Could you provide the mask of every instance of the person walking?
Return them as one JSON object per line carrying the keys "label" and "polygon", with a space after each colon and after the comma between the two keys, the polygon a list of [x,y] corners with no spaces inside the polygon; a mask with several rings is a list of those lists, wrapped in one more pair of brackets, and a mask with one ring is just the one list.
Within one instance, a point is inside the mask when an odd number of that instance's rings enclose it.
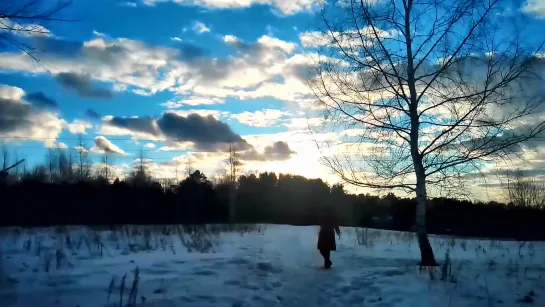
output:
{"label": "person walking", "polygon": [[332,266],[332,262],[330,258],[331,254],[331,251],[336,251],[335,233],[340,237],[340,229],[335,222],[332,210],[325,210],[322,219],[318,239],[317,248],[324,259],[324,268],[328,269]]}

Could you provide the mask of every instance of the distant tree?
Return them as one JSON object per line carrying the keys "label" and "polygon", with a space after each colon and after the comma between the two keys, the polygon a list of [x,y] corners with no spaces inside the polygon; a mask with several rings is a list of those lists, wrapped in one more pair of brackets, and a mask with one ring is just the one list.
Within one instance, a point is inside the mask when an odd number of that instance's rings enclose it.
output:
{"label": "distant tree", "polygon": [[72,150],[70,149],[69,148],[68,153],[69,154],[67,168],[68,174],[68,178],[70,178],[70,180],[73,180],[74,172],[74,167],[72,154]]}
{"label": "distant tree", "polygon": [[228,168],[228,172],[230,187],[230,202],[229,207],[230,211],[230,221],[234,221],[236,218],[236,209],[237,205],[236,201],[237,195],[237,181],[239,174],[239,169],[241,165],[241,162],[238,155],[238,150],[237,146],[235,142],[230,142],[228,146],[228,156],[226,162]]}
{"label": "distant tree", "polygon": [[60,180],[69,182],[72,180],[71,176],[72,174],[70,168],[71,168],[70,161],[66,154],[66,151],[60,148],[57,148],[58,167],[59,175]]}
{"label": "distant tree", "polygon": [[148,167],[143,148],[139,152],[139,158],[135,161],[135,165],[133,166],[133,170],[131,174],[128,179],[133,185],[140,186],[148,186],[151,184],[152,180],[151,176],[148,173]]}
{"label": "distant tree", "polygon": [[58,167],[58,161],[56,151],[52,148],[48,148],[47,155],[46,155],[48,170],[49,182],[54,182],[57,174],[55,173]]}
{"label": "distant tree", "polygon": [[110,168],[110,159],[109,154],[110,153],[106,152],[102,155],[101,162],[101,163],[99,171],[99,176],[103,177],[107,182],[109,182],[110,174],[109,172]]}
{"label": "distant tree", "polygon": [[206,176],[198,170],[196,170],[186,178],[180,182],[177,191],[178,196],[190,217],[195,220],[202,219],[208,214],[212,218],[215,214],[213,208],[215,208],[217,204],[213,186]]}
{"label": "distant tree", "polygon": [[13,177],[9,178],[8,176],[11,169],[16,169],[17,171],[18,166],[25,161],[24,159],[20,160],[17,159],[17,155],[14,163],[10,165],[8,161],[9,157],[9,153],[7,145],[4,142],[3,146],[2,151],[3,160],[2,167],[0,170],[0,183],[7,183],[12,180],[11,179],[16,179],[13,181],[17,182],[18,181],[18,177],[17,175]]}
{"label": "distant tree", "polygon": [[346,192],[343,184],[341,183],[336,183],[331,186],[331,195],[335,196],[336,197],[342,197],[346,195]]}
{"label": "distant tree", "polygon": [[81,134],[78,137],[78,146],[75,148],[78,152],[78,172],[79,180],[86,180],[90,178],[91,174],[91,166],[89,154],[89,150],[84,142],[83,137]]}
{"label": "distant tree", "polygon": [[[13,169],[14,169],[14,178],[16,182],[19,181],[20,175],[19,169],[20,165],[21,164],[17,164]],[[14,159],[14,163],[17,163],[19,160],[18,152],[16,150],[15,152]]]}
{"label": "distant tree", "polygon": [[49,178],[48,171],[47,167],[43,165],[38,165],[33,168],[32,173],[28,174],[27,175],[25,179],[26,179],[39,182],[47,182]]}
{"label": "distant tree", "polygon": [[214,173],[213,178],[212,180],[215,185],[224,184],[229,185],[230,179],[229,181],[230,175],[229,177],[227,169],[225,166],[223,161],[222,161],[219,166]]}
{"label": "distant tree", "polygon": [[534,207],[543,208],[545,205],[545,182],[529,177],[524,176],[523,171],[509,172],[507,176],[507,182],[506,186],[507,198],[510,204],[520,207]]}
{"label": "distant tree", "polygon": [[[186,169],[186,176],[190,176],[191,175],[193,171],[192,168],[191,159],[191,155],[189,154],[187,154]],[[177,173],[177,168],[176,171]]]}

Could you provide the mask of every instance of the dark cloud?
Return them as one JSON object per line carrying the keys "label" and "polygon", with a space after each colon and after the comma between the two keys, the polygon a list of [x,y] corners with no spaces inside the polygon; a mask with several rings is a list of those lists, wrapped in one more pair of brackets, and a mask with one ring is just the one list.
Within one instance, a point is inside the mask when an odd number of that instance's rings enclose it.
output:
{"label": "dark cloud", "polygon": [[[202,83],[213,82],[227,78],[233,72],[241,69],[241,65],[256,67],[258,70],[261,66],[263,69],[275,63],[286,59],[286,51],[277,46],[272,46],[259,42],[248,43],[236,38],[225,43],[234,48],[243,57],[239,58],[228,57],[226,58],[213,58],[207,57],[207,53],[202,48],[189,45],[186,50],[180,49],[181,54],[180,59],[190,65],[197,73]],[[305,74],[303,67],[299,68],[293,68],[298,69],[301,75]]]}
{"label": "dark cloud", "polygon": [[180,52],[180,57],[179,55],[180,60],[188,62],[193,62],[198,59],[200,59],[207,55],[208,53],[205,49],[201,47],[191,43],[190,43],[183,42],[178,44],[178,49]]}
{"label": "dark cloud", "polygon": [[119,44],[114,43],[99,47],[92,45],[83,46],[83,42],[77,41],[71,41],[56,37],[48,36],[42,36],[38,37],[33,37],[32,42],[36,49],[50,55],[59,56],[72,59],[76,58],[87,59],[108,64],[114,64],[117,60],[128,52],[127,48]]}
{"label": "dark cloud", "polygon": [[113,117],[104,120],[103,123],[114,127],[126,129],[136,133],[147,133],[156,136],[161,136],[168,140],[165,142],[174,145],[178,142],[192,142],[198,150],[213,152],[223,151],[227,151],[230,145],[234,145],[239,152],[240,160],[253,161],[281,161],[289,159],[295,153],[286,142],[279,141],[265,147],[264,152],[259,152],[250,144],[239,135],[233,131],[229,125],[219,120],[212,115],[204,116],[194,113],[184,116],[179,115],[173,112],[168,112],[163,114],[160,118],[144,117]]}
{"label": "dark cloud", "polygon": [[112,45],[108,45],[99,47],[91,46],[86,46],[82,51],[82,55],[94,61],[98,62],[112,65],[119,61],[120,58],[128,54],[129,52],[126,47],[118,44],[114,44]]}
{"label": "dark cloud", "polygon": [[135,132],[141,132],[150,134],[156,136],[160,134],[160,131],[156,128],[155,123],[155,119],[151,117],[114,117],[105,121],[105,122],[110,125],[117,127],[126,129]]}
{"label": "dark cloud", "polygon": [[253,148],[247,151],[242,153],[240,156],[241,159],[247,161],[282,161],[287,160],[296,152],[292,150],[286,142],[282,141],[278,141],[266,147],[262,153],[258,152]]}
{"label": "dark cloud", "polygon": [[[159,81],[169,81],[174,86],[181,82],[189,79],[197,79],[200,85],[214,84],[229,77],[235,72],[246,69],[259,69],[268,67],[280,61],[285,61],[290,50],[270,38],[257,42],[245,42],[236,39],[226,42],[236,50],[237,56],[215,58],[209,48],[205,45],[188,42],[177,42],[169,48],[159,46],[149,45],[139,41],[121,38],[113,39],[106,37],[94,37],[88,42],[66,40],[58,37],[31,37],[31,46],[43,52],[43,59],[64,72],[56,76],[57,81],[66,88],[77,92],[80,96],[96,98],[109,98],[113,96],[112,90],[93,86],[91,80],[107,78],[118,85],[127,85],[125,76],[131,76],[133,82],[128,82],[133,86],[148,92],[156,92]],[[177,81],[170,80],[170,73],[181,64],[189,68],[187,73],[183,73],[183,81]],[[147,61],[141,61],[133,57],[134,53],[140,54]],[[154,63],[167,63],[158,68]],[[78,63],[77,67],[72,67],[70,63]],[[88,75],[77,75],[85,71]],[[301,67],[301,75],[305,75],[304,71]]]}
{"label": "dark cloud", "polygon": [[56,112],[50,112],[49,108],[44,108],[44,103],[42,95],[31,95],[30,100],[38,101],[39,107],[27,100],[28,96],[21,88],[4,85],[0,85],[0,135],[9,138],[6,140],[10,141],[9,137],[19,137],[31,140],[42,141],[51,145],[62,131],[66,124],[66,122],[58,118]]}
{"label": "dark cloud", "polygon": [[79,95],[83,97],[94,98],[112,98],[113,94],[111,90],[102,88],[95,88],[93,87],[90,75],[86,74],[64,73],[60,73],[56,76],[56,80],[66,89],[71,90],[75,90]]}
{"label": "dark cloud", "polygon": [[286,160],[290,158],[292,154],[296,154],[295,153],[289,146],[286,142],[281,141],[277,141],[272,144],[272,145],[265,147],[264,152],[264,153],[268,158],[268,160]]}
{"label": "dark cloud", "polygon": [[95,111],[91,109],[87,109],[85,112],[85,116],[93,120],[97,120],[101,118],[100,114]]}
{"label": "dark cloud", "polygon": [[33,92],[35,93],[30,93],[24,96],[25,100],[33,104],[35,107],[45,109],[54,110],[58,110],[58,105],[56,101],[46,96],[41,92]]}
{"label": "dark cloud", "polygon": [[229,46],[230,45],[235,48],[235,50],[241,53],[251,55],[259,55],[268,50],[267,46],[264,46],[264,45],[257,42],[255,43],[250,43],[244,42],[240,40],[235,41],[229,42]]}
{"label": "dark cloud", "polygon": [[230,73],[236,69],[236,63],[231,59],[213,59],[205,58],[207,59],[197,62],[195,68],[199,70],[199,74],[204,82],[209,81],[215,81],[223,79],[227,77]]}
{"label": "dark cloud", "polygon": [[34,46],[38,51],[65,57],[68,58],[72,58],[76,57],[80,55],[83,48],[83,43],[81,42],[71,41],[56,37],[52,36],[36,36],[32,38],[32,42]]}
{"label": "dark cloud", "polygon": [[[245,55],[245,62],[252,65],[263,65],[267,66],[273,64],[274,62],[282,60],[286,58],[286,51],[278,46],[273,46],[264,44],[260,42],[247,43],[238,39],[233,41],[227,41],[227,43],[233,47],[238,53]],[[268,61],[264,61],[265,58]]]}
{"label": "dark cloud", "polygon": [[278,46],[272,46],[264,44],[260,42],[253,42],[251,43],[245,42],[239,39],[227,41],[227,45],[228,44],[234,48],[237,52],[255,57],[259,59],[261,57],[266,53],[276,53],[283,56],[286,51]]}
{"label": "dark cloud", "polygon": [[33,112],[31,105],[25,104],[17,100],[15,100],[0,98],[0,133],[6,133],[14,131],[25,126],[29,126],[33,124],[32,117]]}
{"label": "dark cloud", "polygon": [[197,149],[207,151],[224,151],[228,149],[230,143],[234,143],[241,150],[247,150],[253,148],[241,136],[232,131],[229,125],[220,121],[211,115],[207,116],[202,116],[195,113],[184,116],[168,112],[163,114],[160,118],[144,117],[114,117],[103,120],[103,123],[114,127],[126,129],[136,133],[146,133],[155,136],[161,136],[168,140],[168,143],[186,142],[190,142],[194,143]]}
{"label": "dark cloud", "polygon": [[289,73],[293,74],[295,76],[299,79],[304,81],[312,79],[318,76],[319,74],[319,70],[311,63],[306,64],[302,64],[298,63],[298,64],[289,65],[287,69]]}
{"label": "dark cloud", "polygon": [[158,126],[162,132],[167,138],[182,141],[187,141],[194,142],[199,149],[211,149],[216,148],[223,143],[225,145],[231,142],[238,143],[242,148],[246,149],[250,147],[239,135],[233,132],[229,125],[220,121],[211,115],[205,116],[201,116],[195,113],[191,114],[186,117],[178,115],[174,113],[164,113],[162,117],[157,121]]}

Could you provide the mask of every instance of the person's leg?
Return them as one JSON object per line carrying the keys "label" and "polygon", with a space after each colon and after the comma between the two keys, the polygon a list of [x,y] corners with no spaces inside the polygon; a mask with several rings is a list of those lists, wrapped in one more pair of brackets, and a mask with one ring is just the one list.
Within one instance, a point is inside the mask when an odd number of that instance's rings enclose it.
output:
{"label": "person's leg", "polygon": [[325,250],[323,255],[324,257],[325,262],[324,265],[325,268],[330,268],[332,263],[330,259],[330,252],[329,250]]}
{"label": "person's leg", "polygon": [[324,259],[324,267],[326,267],[328,263],[329,255],[328,256],[329,252],[329,251],[321,249],[320,248],[320,253]]}

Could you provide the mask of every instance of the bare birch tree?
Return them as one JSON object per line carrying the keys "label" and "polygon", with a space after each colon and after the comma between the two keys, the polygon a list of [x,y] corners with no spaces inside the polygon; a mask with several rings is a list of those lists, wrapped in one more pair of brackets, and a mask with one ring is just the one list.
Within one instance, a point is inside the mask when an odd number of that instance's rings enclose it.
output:
{"label": "bare birch tree", "polygon": [[239,170],[241,163],[238,157],[238,150],[235,142],[231,142],[229,143],[228,152],[228,157],[226,162],[228,167],[229,180],[231,183],[235,183],[237,179],[239,174]]}
{"label": "bare birch tree", "polygon": [[150,184],[152,179],[151,174],[149,167],[149,160],[145,156],[144,150],[142,147],[139,152],[139,158],[134,161],[133,170],[129,177],[131,182],[135,185],[146,186]]}
{"label": "bare birch tree", "polygon": [[[321,47],[314,74],[309,77],[309,84],[325,112],[324,129],[337,132],[340,137],[339,144],[320,144],[324,163],[347,183],[367,188],[405,191],[416,196],[417,204],[415,223],[421,254],[421,266],[437,265],[428,239],[426,225],[426,200],[430,191],[441,191],[450,188],[468,173],[475,172],[498,157],[517,152],[519,145],[541,133],[545,128],[543,121],[534,116],[542,101],[539,72],[543,67],[544,58],[539,53],[543,44],[543,37],[525,41],[525,33],[519,25],[519,17],[506,13],[514,2],[498,0],[441,0],[431,1],[391,0],[381,1],[347,0],[322,9],[323,31],[306,34],[307,45]],[[325,154],[327,148],[334,150]]]}
{"label": "bare birch tree", "polygon": [[91,175],[91,164],[89,160],[89,150],[84,142],[83,136],[79,134],[78,139],[78,146],[76,146],[76,150],[78,151],[78,172],[79,180],[88,180]]}
{"label": "bare birch tree", "polygon": [[233,222],[236,216],[236,201],[237,185],[237,181],[239,174],[239,170],[241,162],[238,156],[238,149],[235,141],[229,143],[228,150],[228,156],[226,162],[228,170],[227,171],[228,179],[230,190],[230,202],[229,206],[230,210],[230,221]]}
{"label": "bare birch tree", "polygon": [[187,154],[186,169],[186,176],[189,177],[192,173],[192,169],[191,158],[190,154]]}
{"label": "bare birch tree", "polygon": [[99,175],[100,176],[106,180],[106,182],[109,182],[110,176],[110,167],[111,163],[110,158],[110,153],[107,151],[105,151],[101,159],[101,164],[100,168]]}

